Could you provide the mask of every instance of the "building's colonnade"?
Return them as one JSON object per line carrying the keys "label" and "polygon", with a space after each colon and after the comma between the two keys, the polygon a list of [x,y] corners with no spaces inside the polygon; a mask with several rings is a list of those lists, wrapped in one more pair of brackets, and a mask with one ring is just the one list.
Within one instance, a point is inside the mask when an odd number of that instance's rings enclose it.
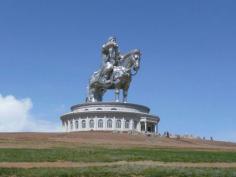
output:
{"label": "building's colonnade", "polygon": [[63,127],[66,132],[81,131],[122,131],[120,132],[131,131],[146,132],[153,133],[158,133],[158,130],[157,123],[151,121],[146,118],[136,119],[132,118],[128,118],[104,117],[87,117],[85,118],[75,118],[67,119],[63,120]]}

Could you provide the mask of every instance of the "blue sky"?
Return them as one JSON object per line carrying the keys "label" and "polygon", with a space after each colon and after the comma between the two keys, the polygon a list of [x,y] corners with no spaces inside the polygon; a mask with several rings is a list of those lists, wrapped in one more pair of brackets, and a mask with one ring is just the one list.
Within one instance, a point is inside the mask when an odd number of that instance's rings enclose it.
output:
{"label": "blue sky", "polygon": [[[208,137],[212,136],[217,139],[236,141],[236,19],[236,1],[220,1],[214,0],[184,1],[110,1],[106,0],[96,1],[63,1],[57,0],[25,1],[1,0],[0,6],[0,94],[4,97],[11,95],[20,100],[28,97],[34,106],[29,113],[39,119],[52,122],[56,125],[60,125],[59,115],[68,111],[71,105],[84,102],[88,80],[92,73],[99,68],[101,61],[101,46],[111,34],[117,37],[121,52],[126,52],[134,48],[139,48],[143,52],[140,72],[133,79],[129,94],[129,102],[147,105],[151,108],[152,113],[159,115],[161,119],[159,128],[161,132],[166,131],[181,134],[185,133]],[[114,92],[109,92],[106,96],[106,100],[111,100]]]}

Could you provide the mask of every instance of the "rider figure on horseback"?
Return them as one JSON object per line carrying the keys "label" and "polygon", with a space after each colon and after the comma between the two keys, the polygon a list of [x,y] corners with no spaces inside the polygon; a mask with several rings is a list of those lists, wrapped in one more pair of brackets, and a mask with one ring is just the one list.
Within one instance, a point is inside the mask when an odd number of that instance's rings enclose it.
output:
{"label": "rider figure on horseback", "polygon": [[99,80],[104,83],[107,84],[111,84],[112,82],[111,76],[113,71],[114,66],[118,66],[119,60],[121,59],[121,55],[120,54],[118,45],[115,37],[110,37],[106,43],[102,46],[102,55],[103,61],[102,66],[100,71]]}
{"label": "rider figure on horseback", "polygon": [[[95,102],[102,101],[104,93],[108,90],[113,89],[115,90],[115,101],[119,101],[119,94],[121,89],[123,92],[123,102],[127,102],[127,98],[129,86],[132,79],[132,76],[136,74],[139,68],[140,59],[140,55],[141,55],[140,51],[136,49],[124,55],[119,52],[119,48],[115,37],[110,37],[106,43],[102,47],[102,57],[103,61],[101,66],[99,70],[93,73],[89,81],[88,91],[88,95],[85,102]],[[134,73],[131,72],[134,71]]]}

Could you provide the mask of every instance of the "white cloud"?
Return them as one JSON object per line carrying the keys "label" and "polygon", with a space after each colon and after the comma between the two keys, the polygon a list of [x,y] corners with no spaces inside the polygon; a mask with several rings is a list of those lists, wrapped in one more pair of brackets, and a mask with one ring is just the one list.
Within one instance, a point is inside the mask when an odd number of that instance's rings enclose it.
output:
{"label": "white cloud", "polygon": [[60,131],[61,129],[59,125],[57,124],[43,119],[39,119],[32,115],[30,112],[33,106],[33,105],[30,98],[20,99],[18,99],[11,95],[5,96],[5,97],[0,94],[0,132],[9,132],[30,131],[36,131],[34,132],[41,131],[45,132],[49,131],[51,132],[56,131]]}

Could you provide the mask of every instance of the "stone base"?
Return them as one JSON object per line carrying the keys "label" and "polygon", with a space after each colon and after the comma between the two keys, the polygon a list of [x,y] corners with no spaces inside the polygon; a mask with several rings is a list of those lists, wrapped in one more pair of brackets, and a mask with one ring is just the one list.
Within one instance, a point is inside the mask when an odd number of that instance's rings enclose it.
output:
{"label": "stone base", "polygon": [[147,133],[158,133],[158,125],[160,118],[156,116],[149,114],[150,109],[145,106],[136,104],[115,102],[97,102],[93,103],[86,103],[75,105],[71,107],[71,112],[65,114],[61,116],[61,119],[63,127],[66,132],[83,131],[107,131],[128,132],[133,131]]}

